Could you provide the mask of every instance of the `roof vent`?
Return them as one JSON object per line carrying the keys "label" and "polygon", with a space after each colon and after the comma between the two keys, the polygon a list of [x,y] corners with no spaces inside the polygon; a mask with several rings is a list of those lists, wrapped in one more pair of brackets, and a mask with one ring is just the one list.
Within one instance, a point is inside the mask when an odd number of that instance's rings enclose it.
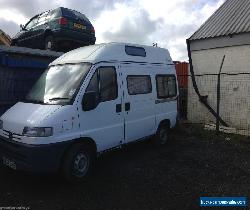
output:
{"label": "roof vent", "polygon": [[129,46],[125,46],[125,51],[127,55],[136,56],[146,57],[146,52],[144,48],[142,47]]}

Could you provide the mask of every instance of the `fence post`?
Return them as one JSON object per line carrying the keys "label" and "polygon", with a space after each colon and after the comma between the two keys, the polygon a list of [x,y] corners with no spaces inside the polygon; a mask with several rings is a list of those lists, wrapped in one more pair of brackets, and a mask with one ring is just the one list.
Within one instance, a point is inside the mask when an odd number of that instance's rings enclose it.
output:
{"label": "fence post", "polygon": [[220,122],[219,118],[220,114],[220,81],[221,71],[224,63],[225,57],[225,56],[224,54],[221,64],[220,69],[218,74],[217,87],[217,110],[216,125],[216,132],[219,133],[219,126]]}

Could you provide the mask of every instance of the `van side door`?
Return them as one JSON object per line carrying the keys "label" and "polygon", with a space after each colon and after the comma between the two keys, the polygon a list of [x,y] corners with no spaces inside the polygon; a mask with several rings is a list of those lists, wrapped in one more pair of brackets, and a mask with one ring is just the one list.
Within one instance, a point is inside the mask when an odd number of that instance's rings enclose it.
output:
{"label": "van side door", "polygon": [[125,114],[124,112],[125,124],[125,143],[126,143],[149,136],[155,133],[155,113],[154,109],[155,103],[155,92],[153,91],[152,76],[152,68],[148,68],[143,65],[134,64],[130,64],[122,67],[122,71],[124,84],[123,86],[124,90],[124,106]]}
{"label": "van side door", "polygon": [[116,65],[103,65],[91,70],[91,78],[86,83],[88,84],[85,90],[83,97],[84,99],[84,95],[89,92],[96,92],[96,99],[98,102],[97,106],[93,109],[88,111],[81,110],[80,115],[80,123],[82,131],[84,136],[92,138],[96,142],[98,151],[102,151],[110,148],[115,147],[121,144],[124,138],[124,121],[122,113],[121,106],[122,95],[120,82],[118,73]]}

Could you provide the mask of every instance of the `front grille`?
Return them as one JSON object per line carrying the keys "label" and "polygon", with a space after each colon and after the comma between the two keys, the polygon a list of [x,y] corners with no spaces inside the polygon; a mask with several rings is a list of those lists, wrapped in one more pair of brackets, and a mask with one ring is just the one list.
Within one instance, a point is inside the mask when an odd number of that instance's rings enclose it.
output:
{"label": "front grille", "polygon": [[20,153],[19,150],[20,152],[20,147],[21,147],[18,143],[14,142],[14,141],[4,137],[1,137],[0,140],[0,153],[7,156],[19,159],[19,160],[23,160],[23,162],[26,158],[26,155]]}

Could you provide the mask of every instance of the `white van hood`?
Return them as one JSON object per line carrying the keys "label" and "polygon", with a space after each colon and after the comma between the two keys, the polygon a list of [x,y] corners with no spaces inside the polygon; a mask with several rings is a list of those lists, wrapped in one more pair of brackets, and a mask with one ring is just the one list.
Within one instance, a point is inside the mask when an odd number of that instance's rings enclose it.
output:
{"label": "white van hood", "polygon": [[[9,131],[10,131],[16,134],[22,134],[24,126],[36,127],[41,126],[42,122],[62,106],[60,105],[49,105],[37,104],[18,102],[1,116],[1,118],[3,121],[3,129]],[[48,126],[50,125],[45,125]]]}

